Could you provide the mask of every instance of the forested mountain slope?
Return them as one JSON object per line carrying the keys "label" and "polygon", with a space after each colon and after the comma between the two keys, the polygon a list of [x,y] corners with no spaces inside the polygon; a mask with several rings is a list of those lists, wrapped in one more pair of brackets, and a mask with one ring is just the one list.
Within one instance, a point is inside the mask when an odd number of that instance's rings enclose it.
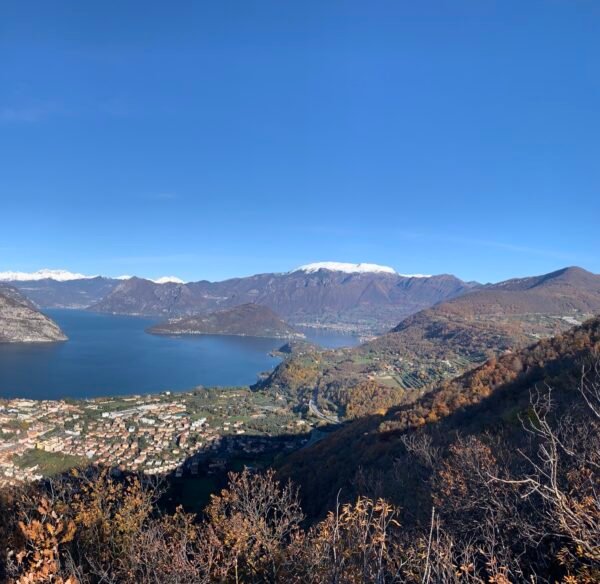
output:
{"label": "forested mountain slope", "polygon": [[[451,454],[449,448],[459,438],[475,437],[493,442],[501,439],[509,441],[503,455],[514,458],[517,448],[524,447],[529,436],[520,422],[529,418],[532,406],[530,398],[539,390],[542,394],[552,387],[552,416],[563,414],[568,410],[573,425],[581,424],[581,411],[571,409],[572,404],[582,400],[578,392],[582,368],[592,369],[591,377],[599,381],[598,370],[592,371],[600,359],[600,318],[595,318],[578,327],[515,352],[491,359],[479,367],[443,384],[409,404],[393,407],[383,414],[368,416],[350,423],[315,445],[291,455],[282,468],[282,474],[301,484],[303,495],[312,512],[317,514],[332,504],[340,488],[350,497],[367,477],[372,488],[419,514],[415,503],[430,497],[431,484],[423,481],[419,469],[407,456],[408,450],[422,450],[420,456],[435,456],[439,465]],[[398,490],[398,481],[407,488]]]}
{"label": "forested mountain slope", "polygon": [[600,312],[600,277],[578,268],[566,268],[543,276],[512,280],[478,289],[409,316],[388,333],[354,348],[292,356],[274,371],[261,387],[290,393],[307,405],[309,399],[316,399],[324,409],[345,417],[354,417],[415,399],[419,394],[446,379],[454,377],[494,356],[526,346],[541,338],[560,333]]}

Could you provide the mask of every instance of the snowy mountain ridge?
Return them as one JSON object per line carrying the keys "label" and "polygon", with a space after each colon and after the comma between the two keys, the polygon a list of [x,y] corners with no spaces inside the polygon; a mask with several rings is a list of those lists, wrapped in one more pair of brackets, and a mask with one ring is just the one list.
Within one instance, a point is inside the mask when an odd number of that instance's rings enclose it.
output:
{"label": "snowy mountain ridge", "polygon": [[395,269],[387,266],[369,263],[350,263],[326,261],[324,262],[317,262],[303,265],[291,271],[291,273],[297,272],[314,273],[320,270],[325,270],[349,273],[384,273],[396,275],[409,278],[427,278],[432,276],[421,274],[398,274]]}
{"label": "snowy mountain ridge", "polygon": [[0,272],[0,281],[36,281],[46,279],[51,279],[57,281],[65,281],[96,278],[98,276],[90,276],[78,273],[74,273],[66,270],[50,269],[41,269],[35,272],[24,272],[10,271]]}
{"label": "snowy mountain ridge", "polygon": [[[86,275],[79,273],[74,273],[67,270],[53,269],[44,268],[33,272],[5,271],[0,273],[0,282],[23,282],[38,281],[48,279],[59,282],[64,282],[78,280],[87,280],[97,278],[99,275]],[[181,279],[174,276],[164,276],[157,279],[148,279],[156,284],[175,283],[181,284],[186,283]],[[123,275],[114,279],[123,280],[127,280],[133,277],[129,275]]]}
{"label": "snowy mountain ridge", "polygon": [[181,284],[185,284],[185,281],[177,277],[173,276],[166,276],[156,279],[151,279],[151,281],[157,284],[174,283]]}

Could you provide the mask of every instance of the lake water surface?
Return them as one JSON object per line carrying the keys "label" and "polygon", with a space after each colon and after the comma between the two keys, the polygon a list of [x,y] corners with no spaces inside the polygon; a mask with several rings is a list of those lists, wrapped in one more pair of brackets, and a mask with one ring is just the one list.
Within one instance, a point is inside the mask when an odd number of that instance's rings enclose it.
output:
{"label": "lake water surface", "polygon": [[[56,310],[43,311],[59,324],[70,339],[64,343],[20,345],[0,344],[0,397],[24,397],[38,399],[78,398],[156,392],[166,390],[180,391],[191,389],[197,385],[214,386],[248,385],[255,382],[259,373],[273,368],[280,360],[267,354],[284,344],[285,340],[247,337],[209,335],[182,337],[166,337],[147,334],[144,329],[156,323],[158,319],[97,314],[79,310]],[[306,329],[307,339],[326,347],[357,345],[356,337]]]}

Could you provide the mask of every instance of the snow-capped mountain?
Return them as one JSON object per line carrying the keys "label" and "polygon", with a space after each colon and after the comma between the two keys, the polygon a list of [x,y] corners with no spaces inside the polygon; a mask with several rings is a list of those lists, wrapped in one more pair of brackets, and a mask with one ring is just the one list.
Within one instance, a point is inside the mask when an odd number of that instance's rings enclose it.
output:
{"label": "snow-capped mountain", "polygon": [[[64,270],[42,269],[35,272],[26,272],[8,271],[0,273],[0,282],[6,282],[16,288],[37,306],[43,308],[86,308],[99,302],[113,291],[119,284],[137,278],[129,275],[123,275],[116,278],[103,276],[91,276]],[[171,283],[184,284],[182,280],[173,276],[166,276],[153,280],[145,280],[162,288],[162,284]]]}
{"label": "snow-capped mountain", "polygon": [[151,279],[151,281],[157,284],[174,283],[180,284],[184,284],[185,282],[181,279],[177,277],[173,276],[165,276],[157,279]]}
{"label": "snow-capped mountain", "polygon": [[10,281],[14,282],[25,281],[35,281],[49,279],[61,282],[74,280],[89,279],[94,278],[98,276],[91,276],[78,273],[74,273],[66,270],[52,269],[42,269],[35,272],[24,272],[10,271],[0,272],[0,281]]}
{"label": "snow-capped mountain", "polygon": [[[128,280],[134,276],[128,275],[123,275],[113,278],[109,276],[87,275],[59,269],[41,269],[34,272],[5,271],[0,273],[0,281],[5,282],[33,282],[43,280],[52,280],[58,282],[65,282],[77,280],[89,280],[101,277],[110,280]],[[175,283],[181,284],[186,283],[181,279],[174,276],[164,276],[157,279],[148,279],[156,284]]]}
{"label": "snow-capped mountain", "polygon": [[323,262],[317,262],[303,265],[291,271],[292,273],[297,272],[314,273],[320,270],[334,271],[348,273],[383,273],[396,274],[396,271],[391,267],[368,263],[349,263],[325,261]]}
{"label": "snow-capped mountain", "polygon": [[[148,278],[144,278],[147,280],[156,284],[176,283],[177,284],[185,284],[185,281],[175,276],[164,276],[156,279]],[[130,275],[123,275],[115,278],[117,280],[125,281],[137,277]]]}
{"label": "snow-capped mountain", "polygon": [[347,273],[371,273],[375,274],[379,273],[392,274],[407,278],[430,278],[432,275],[420,274],[400,274],[392,267],[369,263],[350,263],[326,261],[324,262],[317,262],[303,265],[291,271],[291,273],[297,272],[314,273],[320,270],[324,270]]}

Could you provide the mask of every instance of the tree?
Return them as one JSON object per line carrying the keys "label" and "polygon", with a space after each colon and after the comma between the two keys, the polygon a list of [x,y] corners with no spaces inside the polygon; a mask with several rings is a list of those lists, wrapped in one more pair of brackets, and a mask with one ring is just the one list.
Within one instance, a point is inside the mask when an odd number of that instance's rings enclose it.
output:
{"label": "tree", "polygon": [[276,582],[284,559],[285,547],[298,535],[300,523],[304,517],[299,502],[297,490],[290,483],[282,485],[276,480],[274,470],[269,470],[263,474],[253,474],[246,468],[241,474],[229,474],[229,486],[218,495],[213,495],[206,512],[208,520],[207,533],[210,540],[219,548],[221,556],[221,566],[215,566],[218,573],[225,579],[233,578],[235,582],[251,580]]}

